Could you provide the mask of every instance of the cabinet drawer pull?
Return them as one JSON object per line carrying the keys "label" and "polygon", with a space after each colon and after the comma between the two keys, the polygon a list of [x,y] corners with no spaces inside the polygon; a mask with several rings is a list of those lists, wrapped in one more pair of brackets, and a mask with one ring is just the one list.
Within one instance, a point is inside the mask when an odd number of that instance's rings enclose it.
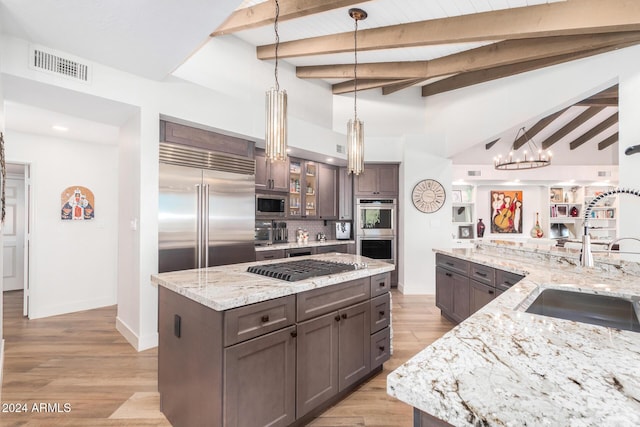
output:
{"label": "cabinet drawer pull", "polygon": [[448,277],[452,277],[452,273],[447,272],[447,273],[444,274]]}
{"label": "cabinet drawer pull", "polygon": [[488,293],[488,294],[492,295],[490,294],[494,294],[494,291],[493,290],[489,290]]}
{"label": "cabinet drawer pull", "polygon": [[263,315],[261,318],[262,323],[265,323],[269,321],[269,316],[267,315]]}
{"label": "cabinet drawer pull", "polygon": [[382,318],[385,314],[385,311],[381,311],[383,310],[379,311],[379,314]]}
{"label": "cabinet drawer pull", "polygon": [[476,272],[475,274],[482,277],[487,277],[487,274],[485,273],[480,272]]}
{"label": "cabinet drawer pull", "polygon": [[334,319],[336,320],[334,321],[340,321],[340,315],[336,315]]}
{"label": "cabinet drawer pull", "polygon": [[297,336],[297,331],[292,331],[290,334],[292,338],[298,337]]}
{"label": "cabinet drawer pull", "polygon": [[342,319],[347,319],[347,315],[348,314],[344,313],[341,315]]}
{"label": "cabinet drawer pull", "polygon": [[384,287],[385,287],[386,282],[380,282],[379,285],[381,288]]}
{"label": "cabinet drawer pull", "polygon": [[446,262],[445,261],[446,265],[448,265],[453,267],[454,265],[454,263],[450,262]]}
{"label": "cabinet drawer pull", "polygon": [[383,352],[385,350],[385,346],[379,346],[379,348],[378,346],[379,350]]}
{"label": "cabinet drawer pull", "polygon": [[511,286],[513,286],[513,284],[507,281],[504,281],[503,284],[510,287]]}
{"label": "cabinet drawer pull", "polygon": [[274,255],[267,255],[262,257],[265,259],[272,259],[276,256]]}

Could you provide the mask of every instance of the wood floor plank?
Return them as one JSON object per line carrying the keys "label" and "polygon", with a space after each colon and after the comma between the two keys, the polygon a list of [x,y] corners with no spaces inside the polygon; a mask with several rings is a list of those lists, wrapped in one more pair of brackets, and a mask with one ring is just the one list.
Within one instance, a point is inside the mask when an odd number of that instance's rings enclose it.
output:
{"label": "wood floor plank", "polygon": [[[159,396],[157,392],[157,349],[136,352],[115,329],[116,306],[41,319],[29,320],[22,316],[22,291],[4,292],[4,322],[5,358],[2,402],[25,403],[30,406],[45,403],[71,404],[71,411],[66,413],[31,412],[18,414],[1,414],[0,427],[19,427],[64,426],[69,427],[169,427],[169,423],[159,410]],[[394,290],[392,296],[394,351],[391,359],[385,363],[383,371],[310,423],[313,427],[348,426],[381,427],[412,426],[412,408],[386,395],[386,375],[451,329],[453,325],[441,316],[435,305],[433,296],[405,296]]]}

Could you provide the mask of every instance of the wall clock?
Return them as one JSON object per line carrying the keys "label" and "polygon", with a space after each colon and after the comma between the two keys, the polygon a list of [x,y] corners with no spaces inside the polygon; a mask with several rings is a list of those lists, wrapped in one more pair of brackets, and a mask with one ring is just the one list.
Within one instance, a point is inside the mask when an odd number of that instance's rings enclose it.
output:
{"label": "wall clock", "polygon": [[412,194],[412,200],[415,207],[420,211],[426,213],[432,213],[438,211],[444,204],[446,197],[446,193],[444,187],[437,181],[430,179],[426,179],[417,183],[413,189]]}

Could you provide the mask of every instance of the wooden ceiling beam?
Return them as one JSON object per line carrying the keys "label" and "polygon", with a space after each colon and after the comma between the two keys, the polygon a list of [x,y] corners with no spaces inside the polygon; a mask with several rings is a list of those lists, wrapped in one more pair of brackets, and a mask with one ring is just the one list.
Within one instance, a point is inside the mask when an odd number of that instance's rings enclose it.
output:
{"label": "wooden ceiling beam", "polygon": [[424,79],[410,79],[403,82],[399,82],[392,84],[382,86],[382,95],[389,95],[407,88],[412,87],[424,81]]}
{"label": "wooden ceiling beam", "polygon": [[485,145],[485,149],[488,150],[492,148],[500,139],[500,138],[497,139],[490,142]]}
{"label": "wooden ceiling beam", "polygon": [[459,73],[450,77],[422,86],[422,96],[429,96],[478,84],[527,72],[554,65],[627,47],[636,43],[629,44],[621,44],[609,46],[598,49],[592,49],[568,54],[560,55],[539,59],[483,69],[469,72]]}
{"label": "wooden ceiling beam", "polygon": [[572,120],[560,129],[543,141],[541,145],[543,150],[549,149],[551,146],[563,138],[596,115],[602,111],[605,107],[590,107],[578,116]]}
{"label": "wooden ceiling beam", "polygon": [[602,132],[618,122],[618,112],[616,112],[605,120],[596,126],[591,129],[581,136],[570,143],[570,149],[573,150],[577,148],[586,142],[590,140]]}
{"label": "wooden ceiling beam", "polygon": [[600,105],[609,106],[618,106],[619,99],[618,97],[612,98],[592,98],[586,99],[575,104],[579,106],[596,106]]}
{"label": "wooden ceiling beam", "polygon": [[598,150],[603,150],[607,148],[617,142],[618,142],[619,138],[619,134],[617,131],[616,133],[607,138],[599,143],[598,144]]}
{"label": "wooden ceiling beam", "polygon": [[[358,78],[358,91],[380,88],[386,85],[399,83],[406,82],[406,79],[362,79]],[[342,82],[332,85],[332,94],[341,94],[350,93],[354,91],[354,80],[350,80],[348,81]]]}
{"label": "wooden ceiling beam", "polygon": [[[497,40],[530,38],[640,30],[640,2],[629,0],[573,0],[546,4],[451,17],[369,29],[358,30],[358,49],[362,51],[445,44]],[[353,31],[279,43],[278,56],[284,58],[348,52],[353,51]],[[273,59],[275,55],[275,44],[257,46],[257,59]]]}
{"label": "wooden ceiling beam", "polygon": [[[640,42],[640,31],[609,34],[594,34],[564,37],[551,37],[521,40],[508,40],[489,45],[426,61],[370,63],[358,63],[358,76],[367,79],[427,79],[440,76],[483,69],[532,60],[573,53],[621,44],[636,43]],[[301,66],[296,68],[296,74],[298,78],[354,78],[354,69],[353,64],[337,64],[333,65]]]}
{"label": "wooden ceiling beam", "polygon": [[524,145],[535,136],[544,129],[567,110],[569,107],[568,107],[547,116],[540,120],[529,129],[529,131],[525,130],[519,138],[514,141],[513,146],[513,150],[517,150]]}
{"label": "wooden ceiling beam", "polygon": [[[210,36],[213,37],[230,34],[241,31],[273,24],[275,19],[275,4],[274,0],[268,0],[268,1],[249,7],[237,10],[232,13]],[[289,20],[320,13],[369,1],[370,0],[279,0],[280,13],[279,14],[279,22],[283,22]]]}

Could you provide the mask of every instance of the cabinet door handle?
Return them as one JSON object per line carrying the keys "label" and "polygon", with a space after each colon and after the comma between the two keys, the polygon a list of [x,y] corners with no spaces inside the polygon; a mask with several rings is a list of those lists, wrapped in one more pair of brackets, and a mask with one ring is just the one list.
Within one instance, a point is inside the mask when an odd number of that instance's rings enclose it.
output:
{"label": "cabinet door handle", "polygon": [[385,311],[379,311],[379,314],[382,318],[385,314]]}
{"label": "cabinet door handle", "polygon": [[494,294],[494,291],[493,290],[489,290],[488,293],[488,294],[492,295],[490,294]]}
{"label": "cabinet door handle", "polygon": [[454,263],[450,262],[445,262],[445,264],[453,267],[454,265]]}
{"label": "cabinet door handle", "polygon": [[290,334],[292,338],[298,337],[297,336],[297,331],[292,331]]}
{"label": "cabinet door handle", "polygon": [[347,319],[347,315],[348,314],[344,313],[341,315],[342,319]]}
{"label": "cabinet door handle", "polygon": [[448,277],[452,277],[452,273],[447,272],[447,273],[444,274]]}
{"label": "cabinet door handle", "polygon": [[340,321],[340,315],[336,315],[334,319],[336,320],[334,321]]}
{"label": "cabinet door handle", "polygon": [[383,287],[385,287],[386,282],[380,282],[379,286],[382,288]]}
{"label": "cabinet door handle", "polygon": [[379,346],[379,348],[378,346],[379,350],[383,352],[385,350],[385,346]]}
{"label": "cabinet door handle", "polygon": [[261,318],[262,323],[265,323],[269,321],[269,316],[267,315],[263,315]]}
{"label": "cabinet door handle", "polygon": [[177,314],[174,314],[174,335],[178,338],[182,337],[181,336],[181,316]]}

